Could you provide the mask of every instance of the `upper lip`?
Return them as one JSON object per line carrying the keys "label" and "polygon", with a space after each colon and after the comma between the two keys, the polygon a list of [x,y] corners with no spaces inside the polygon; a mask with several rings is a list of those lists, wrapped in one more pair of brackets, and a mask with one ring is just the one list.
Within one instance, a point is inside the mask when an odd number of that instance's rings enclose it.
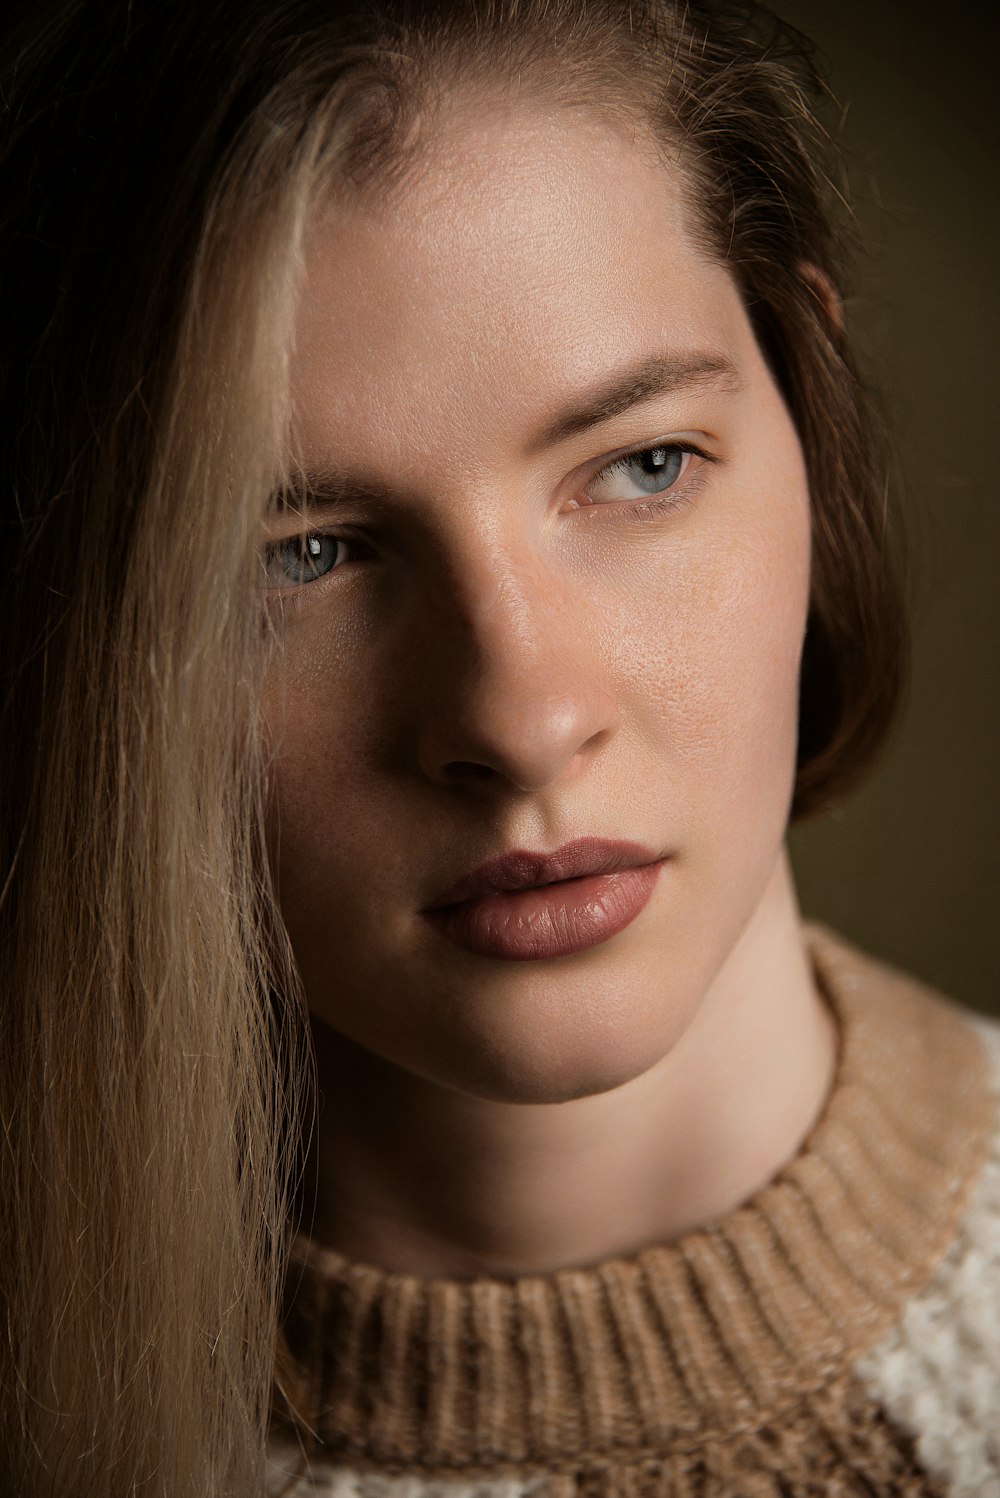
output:
{"label": "upper lip", "polygon": [[638,842],[585,837],[567,843],[550,853],[516,849],[487,861],[454,883],[426,908],[432,910],[503,891],[512,891],[592,874],[605,873],[655,862],[660,856],[654,850]]}

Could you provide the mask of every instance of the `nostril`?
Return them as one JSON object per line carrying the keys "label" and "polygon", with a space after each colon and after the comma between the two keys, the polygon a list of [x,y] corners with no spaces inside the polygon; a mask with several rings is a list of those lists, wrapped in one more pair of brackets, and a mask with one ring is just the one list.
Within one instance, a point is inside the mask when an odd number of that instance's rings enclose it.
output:
{"label": "nostril", "polygon": [[474,761],[455,761],[445,767],[446,773],[460,779],[467,780],[481,780],[493,777],[498,773],[491,766]]}

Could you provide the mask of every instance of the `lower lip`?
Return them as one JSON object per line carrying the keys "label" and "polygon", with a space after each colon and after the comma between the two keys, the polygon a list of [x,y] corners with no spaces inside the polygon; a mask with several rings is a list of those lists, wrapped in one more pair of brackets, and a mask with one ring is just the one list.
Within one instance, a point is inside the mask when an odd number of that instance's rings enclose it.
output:
{"label": "lower lip", "polygon": [[601,944],[628,926],[649,903],[663,863],[662,859],[652,864],[573,879],[515,892],[496,893],[463,903],[425,912],[427,919],[456,945],[483,956],[525,961],[569,955]]}

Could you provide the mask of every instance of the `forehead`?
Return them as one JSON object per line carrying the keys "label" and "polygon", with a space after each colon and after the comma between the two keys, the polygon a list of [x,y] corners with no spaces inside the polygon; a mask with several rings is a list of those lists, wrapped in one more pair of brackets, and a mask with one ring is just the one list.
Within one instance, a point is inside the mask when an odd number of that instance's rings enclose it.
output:
{"label": "forehead", "polygon": [[563,107],[496,103],[453,108],[428,137],[415,170],[383,200],[375,190],[356,203],[334,198],[317,220],[307,243],[306,272],[297,320],[292,375],[298,437],[313,453],[330,439],[411,443],[417,429],[426,448],[495,440],[497,425],[537,421],[539,401],[556,405],[603,373],[654,352],[714,352],[737,363],[749,332],[731,276],[698,247],[681,170],[642,136],[616,129],[601,114]]}

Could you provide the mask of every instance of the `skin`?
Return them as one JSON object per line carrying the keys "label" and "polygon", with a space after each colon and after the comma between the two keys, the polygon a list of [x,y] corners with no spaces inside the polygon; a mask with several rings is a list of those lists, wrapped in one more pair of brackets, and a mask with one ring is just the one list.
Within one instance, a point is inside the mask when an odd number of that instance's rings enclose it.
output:
{"label": "skin", "polygon": [[[809,968],[784,840],[794,776],[798,674],[809,592],[809,498],[800,444],[728,272],[695,245],[679,172],[595,115],[536,104],[475,101],[435,131],[414,174],[390,198],[335,203],[310,238],[292,365],[295,453],[309,472],[346,466],[388,493],[309,510],[309,526],[356,539],[324,577],[292,587],[278,565],[304,522],[295,512],[272,518],[267,533],[279,637],[263,710],[274,753],[272,844],[282,909],[306,988],[323,1097],[311,1162],[318,1195],[305,1223],[319,1240],[355,1258],[417,1275],[508,1276],[585,1264],[673,1237],[738,1205],[795,1154],[822,1108],[835,1068],[836,1030]],[[419,911],[463,873],[511,847],[548,850],[581,835],[636,839],[669,856],[646,910],[607,943],[559,959],[513,962],[466,953],[433,930]],[[669,351],[725,359],[731,375],[684,385],[539,449],[532,440],[554,417],[636,360]],[[637,513],[647,495],[631,477],[597,477],[622,452],[682,438],[698,444],[662,513]]]}

